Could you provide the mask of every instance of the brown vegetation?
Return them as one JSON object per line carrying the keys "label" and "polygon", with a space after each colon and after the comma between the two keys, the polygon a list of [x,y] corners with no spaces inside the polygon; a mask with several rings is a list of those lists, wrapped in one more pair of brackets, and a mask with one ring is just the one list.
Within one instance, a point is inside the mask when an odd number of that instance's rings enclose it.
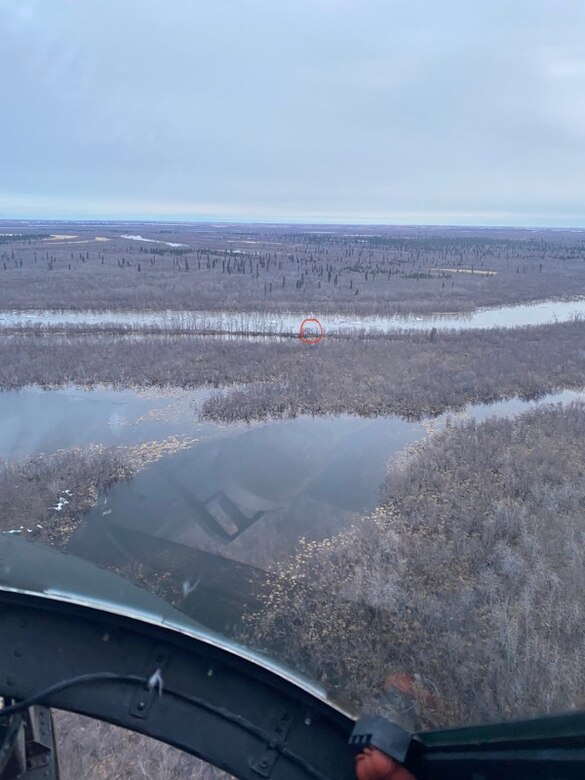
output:
{"label": "brown vegetation", "polygon": [[0,531],[18,533],[23,537],[43,541],[60,546],[64,545],[81,519],[84,512],[94,505],[99,493],[118,481],[131,478],[134,470],[122,453],[113,448],[96,448],[89,450],[72,450],[47,456],[38,456],[20,463],[0,463]]}
{"label": "brown vegetation", "polygon": [[[330,540],[303,543],[297,557],[274,567],[261,610],[250,618],[245,637],[367,707],[404,719],[407,725],[441,725],[559,710],[585,703],[585,675],[583,668],[585,565],[585,406],[539,410],[519,418],[461,425],[431,435],[389,477],[382,509]],[[573,295],[585,287],[584,241],[580,234],[547,231],[390,228],[333,228],[325,232],[309,227],[134,226],[132,232],[186,246],[138,243],[119,237],[128,228],[113,225],[53,227],[59,234],[76,233],[80,241],[46,241],[38,225],[0,242],[0,309],[203,310],[392,313],[456,311]],[[476,402],[493,401],[516,395],[531,399],[564,388],[585,387],[585,321],[512,330],[400,333],[377,338],[325,339],[316,347],[290,341],[227,341],[176,335],[127,335],[124,327],[86,334],[70,327],[62,334],[0,335],[0,388],[13,389],[29,385],[233,386],[204,403],[207,419],[230,421],[313,414],[399,415],[418,418]],[[100,490],[133,474],[146,457],[106,449],[70,452],[0,467],[0,529],[62,545]],[[174,750],[116,728],[64,713],[57,715],[63,777],[128,778],[218,778],[222,774]],[[110,241],[94,241],[96,230]]]}
{"label": "brown vegetation", "polygon": [[121,728],[72,713],[53,710],[61,780],[154,780],[228,780],[229,775],[190,755],[157,741]]}
{"label": "brown vegetation", "polygon": [[582,651],[585,635],[585,404],[543,407],[513,420],[494,418],[480,424],[473,422],[443,430],[413,448],[408,459],[388,475],[385,505],[371,517],[330,540],[304,544],[296,558],[275,568],[281,577],[266,598],[264,608],[250,620],[249,639],[260,639],[269,650],[359,701],[361,705],[400,717],[384,683],[394,674],[414,681],[410,709],[416,711],[418,724],[437,725],[534,715],[584,705],[585,677]]}
{"label": "brown vegetation", "polygon": [[121,337],[93,337],[17,336],[0,338],[0,388],[11,389],[33,384],[49,387],[72,383],[87,386],[103,383],[118,386],[162,386],[241,385],[217,394],[204,403],[203,414],[209,419],[228,421],[288,417],[300,414],[337,414],[347,412],[367,416],[394,414],[416,418],[473,403],[496,401],[516,395],[531,399],[564,388],[579,389],[585,385],[585,321],[578,321],[517,329],[499,329],[437,333],[431,336],[424,333],[396,334],[380,339],[325,340],[313,347],[298,342],[245,342],[183,337],[128,339]]}
{"label": "brown vegetation", "polygon": [[[48,241],[39,235],[40,226],[14,225],[9,229],[26,235],[10,237],[0,248],[0,309],[111,309],[115,310],[158,309],[253,309],[325,312],[387,313],[470,311],[478,307],[573,296],[576,290],[585,289],[584,240],[581,234],[568,231],[382,227],[329,227],[325,230],[310,226],[231,226],[187,225],[170,227],[134,224],[130,230],[158,243],[134,241],[120,237],[129,227],[115,224],[88,225],[62,223],[49,229],[78,235],[73,241]],[[112,240],[96,241],[96,232]],[[161,240],[182,245],[170,247]]]}
{"label": "brown vegetation", "polygon": [[226,391],[207,400],[203,406],[203,413],[207,418],[227,421],[294,416],[300,414],[336,414],[347,412],[368,416],[395,414],[410,418],[434,415],[472,403],[487,403],[515,396],[531,399],[565,388],[579,389],[585,385],[585,322],[574,322],[518,329],[454,332],[433,335],[417,334],[362,341],[332,342],[303,350],[303,346],[274,348],[271,355],[278,356],[270,378],[270,361],[264,363],[256,381],[244,387]]}

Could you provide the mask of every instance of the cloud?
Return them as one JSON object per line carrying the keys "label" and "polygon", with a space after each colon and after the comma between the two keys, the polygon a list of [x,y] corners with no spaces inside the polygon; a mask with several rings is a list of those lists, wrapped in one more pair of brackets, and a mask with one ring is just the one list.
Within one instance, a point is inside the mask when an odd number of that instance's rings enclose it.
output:
{"label": "cloud", "polygon": [[437,5],[417,0],[364,0],[358,3],[329,0],[240,0],[170,0],[163,2],[88,0],[83,3],[3,0],[0,4],[0,43],[11,66],[0,71],[0,98],[5,118],[0,155],[2,214],[15,217],[14,208],[108,214],[240,214],[247,218],[275,215],[348,219],[380,215],[426,220],[521,219],[583,219],[585,111],[581,97],[585,70],[581,38],[585,8],[542,0],[494,0],[486,5],[449,0]]}

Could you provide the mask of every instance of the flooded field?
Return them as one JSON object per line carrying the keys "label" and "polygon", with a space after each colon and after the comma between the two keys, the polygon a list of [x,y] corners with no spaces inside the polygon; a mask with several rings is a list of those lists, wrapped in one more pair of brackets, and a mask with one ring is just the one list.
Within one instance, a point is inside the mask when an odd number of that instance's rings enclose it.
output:
{"label": "flooded field", "polygon": [[174,589],[185,587],[178,597],[167,591],[165,596],[213,627],[227,630],[228,614],[237,623],[238,605],[272,562],[292,553],[301,537],[318,540],[341,530],[378,506],[380,488],[386,469],[405,449],[450,419],[483,419],[494,414],[511,416],[546,402],[569,402],[585,394],[567,391],[530,402],[514,399],[490,405],[471,405],[462,412],[419,423],[392,417],[366,419],[345,415],[337,417],[307,417],[245,425],[218,425],[198,420],[199,405],[212,390],[151,392],[102,388],[87,390],[70,387],[58,390],[27,389],[0,393],[0,457],[13,461],[66,449],[102,445],[138,446],[156,448],[178,436],[191,436],[188,446],[168,448],[168,455],[145,460],[133,479],[116,484],[99,498],[68,544],[71,552],[100,564],[156,578],[175,574]]}

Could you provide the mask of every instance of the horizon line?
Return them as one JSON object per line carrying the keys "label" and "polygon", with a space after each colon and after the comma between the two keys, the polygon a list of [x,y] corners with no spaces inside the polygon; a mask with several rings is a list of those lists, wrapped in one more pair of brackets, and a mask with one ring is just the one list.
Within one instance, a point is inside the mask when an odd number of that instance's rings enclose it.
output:
{"label": "horizon line", "polygon": [[213,218],[207,217],[202,218],[194,217],[184,218],[178,217],[170,219],[159,218],[119,217],[54,217],[50,216],[40,217],[12,217],[0,216],[0,223],[15,222],[32,224],[57,223],[128,224],[207,225],[228,225],[289,226],[293,225],[308,226],[349,227],[425,228],[496,229],[547,230],[562,230],[585,231],[585,225],[534,224],[470,223],[408,222],[373,222],[331,221],[314,221],[308,218],[274,219],[247,218],[241,217],[230,218],[224,217]]}

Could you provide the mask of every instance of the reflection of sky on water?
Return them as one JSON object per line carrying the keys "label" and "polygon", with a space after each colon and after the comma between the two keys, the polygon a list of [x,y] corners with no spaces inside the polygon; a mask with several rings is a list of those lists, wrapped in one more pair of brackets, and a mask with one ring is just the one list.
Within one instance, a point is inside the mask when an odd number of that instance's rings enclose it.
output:
{"label": "reflection of sky on water", "polygon": [[[18,390],[0,392],[0,458],[21,459],[42,453],[50,453],[60,449],[86,446],[92,444],[117,445],[132,445],[183,433],[194,434],[196,426],[196,410],[203,399],[212,391],[204,389],[196,391],[175,390],[171,394],[109,389],[102,387],[90,390],[73,387],[50,390],[31,387]],[[197,426],[197,431],[205,429],[209,426]]]}
{"label": "reflection of sky on water", "polygon": [[[169,311],[153,312],[111,312],[81,311],[73,312],[36,311],[32,312],[0,312],[0,327],[32,327],[36,325],[54,326],[59,325],[122,326],[130,328],[153,327],[165,329],[179,329],[228,333],[263,333],[298,334],[303,317],[297,313],[229,312],[224,311],[178,312]],[[326,333],[363,331],[368,332],[392,332],[400,328],[422,330],[431,328],[460,330],[476,328],[515,327],[565,321],[585,314],[585,297],[571,301],[549,301],[515,306],[481,309],[469,314],[445,314],[398,316],[361,316],[311,313],[305,315],[318,317]]]}
{"label": "reflection of sky on water", "polygon": [[[109,567],[124,567],[158,577],[170,572],[168,599],[187,582],[199,584],[182,596],[185,610],[220,631],[237,624],[243,601],[253,599],[271,562],[285,559],[294,551],[300,538],[321,539],[335,534],[375,508],[380,501],[380,490],[388,464],[409,446],[426,435],[429,425],[390,417],[367,419],[344,415],[337,417],[309,417],[232,426],[197,423],[197,406],[210,390],[145,392],[99,388],[90,391],[71,387],[48,391],[30,388],[0,393],[0,456],[20,459],[28,455],[93,444],[130,445],[169,440],[174,436],[194,436],[186,448],[170,448],[158,459],[147,459],[131,481],[116,483],[101,499],[73,536],[68,547],[72,553]],[[493,404],[473,405],[458,413],[446,414],[431,421],[430,428],[439,429],[448,417],[484,419],[493,414],[513,415],[545,402],[569,401],[585,397],[583,393],[566,391],[529,402],[516,398]]]}

